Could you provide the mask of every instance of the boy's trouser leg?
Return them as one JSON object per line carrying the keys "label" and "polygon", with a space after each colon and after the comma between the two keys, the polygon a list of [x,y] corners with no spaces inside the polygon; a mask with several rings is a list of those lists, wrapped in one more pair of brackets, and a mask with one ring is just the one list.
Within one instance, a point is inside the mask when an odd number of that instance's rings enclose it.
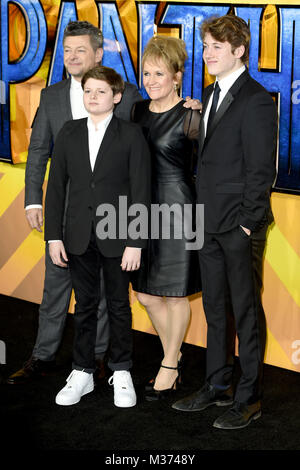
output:
{"label": "boy's trouser leg", "polygon": [[85,253],[81,255],[73,255],[68,253],[72,281],[75,293],[76,303],[74,320],[75,326],[73,368],[93,372],[95,367],[94,356],[97,321],[97,309],[100,297],[99,278],[100,265],[102,265],[104,277],[110,327],[110,354],[109,365],[112,370],[128,370],[131,366],[132,343],[131,322],[131,314],[128,291],[129,285],[129,274],[120,270],[121,258],[105,258],[100,252],[97,246],[94,233],[92,233],[89,245]]}

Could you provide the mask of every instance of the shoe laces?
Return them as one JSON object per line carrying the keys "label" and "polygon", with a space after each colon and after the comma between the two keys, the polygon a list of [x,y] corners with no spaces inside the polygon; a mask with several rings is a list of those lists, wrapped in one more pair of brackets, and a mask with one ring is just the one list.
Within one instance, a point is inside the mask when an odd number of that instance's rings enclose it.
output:
{"label": "shoe laces", "polygon": [[[66,380],[67,383],[66,388],[73,388],[74,386],[74,385],[71,380],[73,376],[74,376],[74,371],[75,373],[74,369],[69,375]],[[71,384],[70,382],[71,381]]]}
{"label": "shoe laces", "polygon": [[117,371],[117,374],[116,372],[110,377],[108,381],[109,385],[116,385],[123,389],[127,389],[129,384],[129,378],[130,376],[128,372],[126,371]]}
{"label": "shoe laces", "polygon": [[111,385],[113,385],[114,384],[113,377],[112,375],[108,380],[108,384]]}
{"label": "shoe laces", "polygon": [[230,410],[231,413],[237,415],[241,415],[245,407],[242,403],[235,401],[231,407]]}
{"label": "shoe laces", "polygon": [[73,376],[74,374],[74,370],[72,370],[72,371],[69,375],[66,380],[66,382],[69,382]]}
{"label": "shoe laces", "polygon": [[213,395],[215,391],[214,387],[210,384],[207,381],[202,388],[201,391],[203,393],[207,393],[211,395]]}
{"label": "shoe laces", "polygon": [[[69,376],[68,376],[66,380],[67,384],[66,387],[68,388],[72,388],[80,386],[76,380],[76,375],[78,376],[78,372],[85,372],[83,371],[72,370],[72,371]],[[75,380],[71,380],[74,378]]]}

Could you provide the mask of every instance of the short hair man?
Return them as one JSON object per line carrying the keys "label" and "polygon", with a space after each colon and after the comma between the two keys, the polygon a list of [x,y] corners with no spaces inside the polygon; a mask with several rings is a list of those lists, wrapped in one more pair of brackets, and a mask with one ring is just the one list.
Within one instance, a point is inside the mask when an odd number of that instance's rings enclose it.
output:
{"label": "short hair man", "polygon": [[[87,113],[83,104],[83,92],[81,86],[81,79],[85,72],[101,62],[103,54],[103,39],[101,30],[87,21],[75,21],[69,23],[65,29],[63,38],[64,56],[64,65],[71,78],[57,83],[42,90],[39,108],[33,126],[28,155],[25,180],[25,198],[26,216],[31,228],[42,231],[43,219],[42,201],[43,197],[43,185],[47,164],[58,133],[66,121],[86,117]],[[69,269],[55,266],[49,257],[48,247],[46,243],[45,277],[43,297],[39,312],[39,327],[36,341],[31,357],[20,370],[10,376],[6,381],[10,384],[27,383],[35,377],[39,377],[51,370],[54,364],[55,355],[60,344],[62,337],[72,289]],[[98,326],[95,353],[100,368],[99,373],[101,378],[103,374],[103,358],[108,345],[109,331],[104,290],[102,284],[102,291],[98,314]],[[115,115],[129,121],[132,104],[142,99],[134,85],[126,83],[122,99],[115,109]]]}
{"label": "short hair man", "polygon": [[[245,66],[249,54],[250,32],[247,24],[240,18],[230,15],[209,19],[202,24],[201,33],[203,41],[203,58],[209,73],[216,76],[215,83],[206,88],[204,94],[196,188],[197,192],[197,202],[205,205],[204,226],[204,244],[199,253],[203,290],[203,303],[208,326],[207,337],[207,353],[206,384],[201,390],[173,405],[175,409],[186,411],[200,411],[214,404],[221,406],[234,405],[214,422],[215,427],[223,429],[235,429],[242,428],[261,415],[262,379],[263,357],[264,351],[260,318],[263,312],[260,295],[262,258],[266,231],[272,217],[270,206],[270,192],[275,176],[275,157],[277,122],[276,108],[270,95],[261,85],[251,78]],[[232,304],[239,344],[239,355],[242,373],[233,397],[232,390],[232,368],[227,361],[227,345],[228,325],[226,318],[228,285]]]}
{"label": "short hair man", "polygon": [[[55,265],[63,267],[64,261],[68,261],[76,299],[74,352],[73,370],[67,381],[67,385],[56,395],[56,404],[68,406],[79,402],[83,395],[93,391],[94,344],[97,316],[97,307],[100,299],[99,280],[100,266],[103,267],[111,335],[109,359],[108,365],[113,370],[114,402],[117,407],[130,407],[136,405],[136,395],[129,370],[132,364],[131,355],[131,314],[129,302],[129,272],[140,268],[141,249],[146,246],[147,240],[131,238],[128,233],[126,240],[114,236],[100,237],[96,227],[101,218],[98,214],[100,204],[113,206],[116,212],[116,220],[119,220],[118,196],[126,197],[128,205],[141,204],[150,207],[151,177],[150,155],[146,141],[139,126],[113,116],[114,105],[120,102],[124,86],[122,78],[112,68],[98,66],[86,73],[82,79],[82,86],[84,90],[84,104],[89,114],[88,118],[67,122],[58,134],[53,153],[46,198],[45,225],[45,240],[49,242],[50,257]],[[67,210],[65,229],[63,234],[64,203],[69,180],[69,206]]]}

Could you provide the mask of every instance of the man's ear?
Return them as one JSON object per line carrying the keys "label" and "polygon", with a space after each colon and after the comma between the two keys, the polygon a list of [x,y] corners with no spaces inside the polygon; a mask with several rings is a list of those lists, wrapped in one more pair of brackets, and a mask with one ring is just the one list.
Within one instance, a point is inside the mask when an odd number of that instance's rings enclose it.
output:
{"label": "man's ear", "polygon": [[122,97],[122,93],[117,93],[113,96],[113,100],[114,104],[118,104],[121,101]]}
{"label": "man's ear", "polygon": [[244,55],[245,51],[245,47],[246,46],[242,45],[238,47],[234,50],[234,54],[235,58],[240,58]]}
{"label": "man's ear", "polygon": [[102,60],[103,56],[103,48],[99,48],[96,50],[95,57],[95,63],[100,64]]}

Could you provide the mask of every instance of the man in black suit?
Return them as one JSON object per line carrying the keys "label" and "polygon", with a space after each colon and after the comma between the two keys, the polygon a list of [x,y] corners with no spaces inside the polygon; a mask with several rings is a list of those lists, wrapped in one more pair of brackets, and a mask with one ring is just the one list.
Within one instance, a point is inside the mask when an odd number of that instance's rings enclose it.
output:
{"label": "man in black suit", "polygon": [[[275,157],[277,122],[276,108],[270,95],[261,85],[251,78],[245,66],[249,54],[250,32],[246,23],[240,18],[230,15],[219,18],[209,19],[202,24],[201,33],[203,41],[203,57],[209,73],[216,76],[216,81],[206,89],[204,93],[197,178],[197,202],[205,206],[204,225],[204,246],[199,252],[203,290],[203,303],[208,326],[207,345],[206,383],[201,390],[175,403],[172,408],[184,411],[200,411],[214,404],[219,406],[232,405],[228,411],[214,422],[215,427],[223,429],[236,429],[244,427],[261,416],[262,376],[264,345],[264,330],[261,319],[263,312],[260,293],[262,282],[262,260],[266,229],[273,219],[270,207],[270,190],[275,178]],[[233,398],[231,385],[232,369],[227,360],[228,324],[227,320],[228,288],[232,304],[239,344],[239,355],[242,373]]]}
{"label": "man in black suit", "polygon": [[[81,86],[81,79],[85,72],[101,62],[103,54],[103,38],[100,30],[88,22],[84,21],[69,22],[64,32],[64,65],[71,78],[57,83],[42,90],[39,108],[33,126],[27,160],[25,182],[25,200],[26,216],[31,228],[41,232],[43,223],[43,185],[47,164],[59,131],[66,121],[87,116],[87,112],[83,105],[83,94]],[[61,341],[68,310],[72,288],[69,269],[55,266],[50,259],[47,244],[46,246],[44,291],[39,313],[39,325],[36,342],[31,357],[20,370],[14,373],[7,379],[7,383],[12,384],[27,383],[34,378],[42,376],[52,369],[56,353]],[[108,347],[109,333],[106,302],[102,283],[102,291],[98,314],[98,328],[95,352],[98,364],[98,377],[103,377],[103,357]],[[122,99],[115,109],[115,115],[129,121],[132,105],[137,101],[142,99],[134,85],[126,83]]]}
{"label": "man in black suit", "polygon": [[[54,148],[47,190],[45,217],[45,240],[49,242],[50,257],[55,265],[63,268],[68,261],[76,299],[75,316],[75,330],[73,371],[67,380],[67,385],[57,394],[56,403],[60,405],[72,405],[78,402],[83,394],[93,391],[94,351],[98,305],[100,296],[99,283],[100,265],[103,269],[111,335],[109,365],[113,372],[114,404],[120,407],[130,407],[136,405],[136,397],[129,370],[131,366],[131,314],[129,302],[129,272],[138,269],[140,265],[141,249],[146,246],[147,240],[133,236],[128,229],[125,238],[119,236],[119,226],[115,232],[115,223],[127,215],[119,212],[119,196],[125,197],[128,205],[141,204],[148,210],[150,203],[150,179],[151,175],[150,156],[147,144],[139,127],[113,116],[113,106],[121,100],[124,84],[120,75],[110,68],[97,66],[86,73],[82,79],[84,94],[84,104],[89,114],[88,118],[67,122],[58,134]],[[101,231],[101,221],[108,208],[113,208],[112,220],[108,220],[108,227]],[[69,190],[65,229],[63,233],[64,205],[69,180]]]}

